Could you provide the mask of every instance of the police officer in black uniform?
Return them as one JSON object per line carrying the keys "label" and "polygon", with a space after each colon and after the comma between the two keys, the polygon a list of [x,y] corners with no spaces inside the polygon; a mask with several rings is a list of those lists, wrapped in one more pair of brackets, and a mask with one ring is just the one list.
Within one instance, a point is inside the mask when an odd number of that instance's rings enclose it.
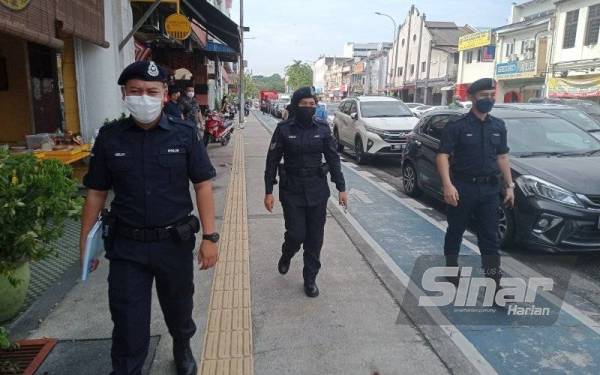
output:
{"label": "police officer in black uniform", "polygon": [[[327,203],[330,193],[326,173],[331,172],[331,178],[339,192],[339,204],[346,207],[348,199],[339,156],[336,150],[336,142],[327,123],[314,119],[316,107],[316,99],[311,89],[307,87],[295,91],[291,99],[292,117],[279,123],[273,134],[266,161],[265,180],[266,193],[264,203],[267,210],[271,212],[274,204],[273,187],[276,176],[279,170],[279,196],[283,209],[286,230],[282,247],[282,255],[278,264],[278,269],[281,274],[287,274],[291,259],[303,244],[304,250],[304,266],[303,273],[305,294],[310,297],[317,297],[319,293],[316,283],[316,276],[321,266],[320,253],[323,241]],[[279,165],[283,156],[284,164]],[[322,163],[323,155],[326,163]]]}
{"label": "police officer in black uniform", "polygon": [[216,244],[219,238],[215,230],[215,218],[211,179],[215,176],[215,171],[206,153],[197,129],[192,123],[161,113],[167,91],[165,71],[152,61],[131,63],[121,74],[117,84],[122,86],[123,99],[132,116],[102,127],[93,149],[88,172],[83,181],[88,191],[82,217],[81,247],[105,204],[109,189],[115,191],[110,214],[104,216],[106,258],[110,260],[108,281],[110,311],[114,325],[111,355],[114,375],[140,374],[148,351],[150,329],[152,284],[155,279],[158,297],[169,331],[173,339],[173,353],[178,374],[196,374],[197,367],[190,348],[190,340],[196,329],[192,316],[194,287],[193,280],[193,253],[195,245],[195,233],[199,231],[200,223],[191,213],[193,209],[189,181],[193,183],[204,236],[197,258],[202,269],[213,267],[218,257]]}
{"label": "police officer in black uniform", "polygon": [[[471,85],[468,91],[469,97],[473,104],[470,112],[455,121],[448,123],[444,129],[437,157],[437,166],[443,185],[444,198],[448,206],[447,218],[448,226],[445,238],[444,252],[447,267],[458,267],[458,257],[463,235],[470,218],[475,214],[477,221],[478,244],[482,258],[482,264],[486,277],[492,278],[498,288],[501,277],[499,249],[500,239],[498,234],[500,194],[504,193],[504,204],[512,208],[514,202],[514,189],[509,162],[507,140],[507,131],[503,121],[488,114],[495,103],[495,82],[492,78],[479,79]],[[448,279],[454,283],[458,283],[458,277]]]}

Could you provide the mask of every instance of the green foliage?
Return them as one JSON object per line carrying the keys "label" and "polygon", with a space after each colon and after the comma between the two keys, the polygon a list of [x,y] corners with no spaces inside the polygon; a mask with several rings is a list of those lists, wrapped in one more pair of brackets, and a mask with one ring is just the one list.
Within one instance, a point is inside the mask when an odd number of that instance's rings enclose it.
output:
{"label": "green foliage", "polygon": [[81,198],[78,194],[78,185],[71,177],[72,169],[56,160],[39,160],[30,153],[12,155],[6,150],[0,150],[0,229],[0,276],[6,277],[15,286],[17,282],[13,275],[15,268],[27,261],[38,261],[55,253],[49,242],[56,240],[63,234],[65,218],[77,218],[81,209]]}
{"label": "green foliage", "polygon": [[8,332],[4,327],[0,327],[0,350],[5,350],[10,349],[12,345]]}
{"label": "green foliage", "polygon": [[313,74],[312,67],[307,63],[303,63],[299,60],[294,60],[293,64],[290,65],[285,68],[285,71],[288,78],[288,84],[289,88],[293,91],[301,87],[312,86],[313,80]]}
{"label": "green foliage", "polygon": [[283,78],[278,74],[274,74],[268,77],[262,76],[253,76],[252,80],[256,87],[257,92],[263,90],[271,90],[279,92],[284,92],[285,88],[285,82]]}
{"label": "green foliage", "polygon": [[246,73],[245,75],[244,73],[244,97],[247,99],[254,98],[258,96],[258,90],[253,78],[250,74]]}

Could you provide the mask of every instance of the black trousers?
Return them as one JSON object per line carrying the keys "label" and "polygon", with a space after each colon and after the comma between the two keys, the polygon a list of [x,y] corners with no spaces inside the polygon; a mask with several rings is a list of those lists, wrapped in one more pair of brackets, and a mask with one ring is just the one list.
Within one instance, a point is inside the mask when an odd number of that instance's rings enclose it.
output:
{"label": "black trousers", "polygon": [[158,298],[169,332],[174,340],[187,340],[195,334],[196,327],[192,318],[194,285],[193,276],[195,238],[184,242],[178,243],[170,239],[158,242],[145,243],[123,238],[116,237],[106,256],[110,261],[108,281],[110,311],[114,324],[111,355],[114,375],[140,374],[148,352],[150,333],[152,285],[155,279]]}
{"label": "black trousers", "polygon": [[287,203],[282,203],[286,230],[282,247],[282,253],[283,257],[289,260],[297,253],[302,245],[304,249],[303,258],[304,262],[303,275],[305,283],[314,283],[317,275],[321,267],[320,256],[324,235],[324,228],[326,220],[327,199],[325,201],[315,206],[299,206]]}
{"label": "black trousers", "polygon": [[[474,215],[477,226],[478,245],[482,258],[482,265],[485,270],[494,270],[500,267],[500,259],[499,255],[500,243],[498,228],[500,215],[498,210],[500,203],[499,186],[495,184],[480,184],[455,181],[454,184],[459,193],[458,207],[448,205],[447,218],[448,226],[445,238],[444,252],[450,263],[454,263],[458,256],[464,233],[469,222]],[[456,264],[447,264],[452,267]]]}

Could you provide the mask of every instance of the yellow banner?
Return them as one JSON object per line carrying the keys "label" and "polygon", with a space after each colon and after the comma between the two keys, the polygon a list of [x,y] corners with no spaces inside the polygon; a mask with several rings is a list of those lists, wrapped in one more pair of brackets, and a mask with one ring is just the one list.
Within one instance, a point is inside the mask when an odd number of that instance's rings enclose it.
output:
{"label": "yellow banner", "polygon": [[468,34],[463,36],[459,38],[458,50],[461,51],[481,47],[486,46],[491,44],[491,31],[483,31],[485,32],[480,32]]}

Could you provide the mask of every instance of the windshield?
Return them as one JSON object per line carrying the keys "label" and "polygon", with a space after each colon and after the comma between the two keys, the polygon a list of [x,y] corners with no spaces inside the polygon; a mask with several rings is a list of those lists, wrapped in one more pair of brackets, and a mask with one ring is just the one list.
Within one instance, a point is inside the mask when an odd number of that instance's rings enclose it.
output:
{"label": "windshield", "polygon": [[399,101],[374,101],[372,102],[362,102],[360,105],[361,113],[363,118],[386,117],[412,117],[413,115],[409,108],[403,103]]}
{"label": "windshield", "polygon": [[590,101],[567,99],[565,100],[566,104],[567,104],[577,108],[591,115],[598,116],[600,116],[600,105],[596,103]]}
{"label": "windshield", "polygon": [[558,118],[524,118],[520,119],[505,119],[508,137],[508,144],[511,154],[520,155],[543,153],[584,153],[596,150],[600,148],[600,142],[581,129],[562,119]]}
{"label": "windshield", "polygon": [[587,131],[600,130],[600,124],[599,124],[589,116],[581,111],[572,109],[561,109],[559,110],[546,110],[544,111],[554,115],[566,120],[578,126]]}

